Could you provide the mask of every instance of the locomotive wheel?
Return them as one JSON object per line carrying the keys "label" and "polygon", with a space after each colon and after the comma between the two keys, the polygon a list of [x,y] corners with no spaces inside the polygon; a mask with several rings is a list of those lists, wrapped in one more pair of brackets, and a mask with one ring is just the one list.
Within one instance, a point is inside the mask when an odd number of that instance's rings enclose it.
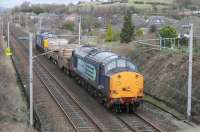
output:
{"label": "locomotive wheel", "polygon": [[130,104],[126,104],[126,112],[129,113],[130,111]]}
{"label": "locomotive wheel", "polygon": [[137,108],[138,107],[134,104],[131,104],[130,107],[131,108],[131,112],[136,112]]}
{"label": "locomotive wheel", "polygon": [[84,80],[82,79],[80,79],[80,84],[83,88],[84,86]]}
{"label": "locomotive wheel", "polygon": [[65,74],[65,68],[63,67],[61,69]]}

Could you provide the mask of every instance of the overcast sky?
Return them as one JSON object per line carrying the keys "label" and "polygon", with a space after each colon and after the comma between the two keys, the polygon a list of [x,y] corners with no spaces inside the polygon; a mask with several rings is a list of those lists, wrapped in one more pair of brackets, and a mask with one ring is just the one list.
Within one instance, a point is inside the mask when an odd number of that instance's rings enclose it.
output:
{"label": "overcast sky", "polygon": [[13,7],[17,5],[19,5],[25,1],[30,1],[32,3],[51,3],[64,4],[73,3],[77,3],[79,1],[90,1],[88,0],[0,0],[0,7],[4,7],[8,8]]}

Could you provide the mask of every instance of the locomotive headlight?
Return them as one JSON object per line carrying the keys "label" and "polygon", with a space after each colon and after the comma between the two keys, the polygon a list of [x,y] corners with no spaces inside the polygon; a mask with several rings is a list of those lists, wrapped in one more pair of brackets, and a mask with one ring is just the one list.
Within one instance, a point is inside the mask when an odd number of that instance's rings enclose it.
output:
{"label": "locomotive headlight", "polygon": [[111,93],[114,94],[118,94],[116,90],[112,90]]}
{"label": "locomotive headlight", "polygon": [[139,89],[139,94],[143,94],[143,90],[141,89]]}

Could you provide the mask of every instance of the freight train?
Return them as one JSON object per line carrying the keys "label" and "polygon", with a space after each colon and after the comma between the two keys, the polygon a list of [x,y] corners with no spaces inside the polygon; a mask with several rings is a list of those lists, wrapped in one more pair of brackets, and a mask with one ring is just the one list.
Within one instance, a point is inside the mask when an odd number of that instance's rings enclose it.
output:
{"label": "freight train", "polygon": [[[52,54],[47,57],[53,59],[53,62],[57,62],[58,66],[62,69],[69,75],[75,79],[85,88],[103,103],[107,107],[117,112],[126,111],[134,111],[142,103],[143,99],[144,77],[137,71],[137,67],[128,59],[122,56],[116,54],[112,52],[101,49],[93,46],[83,45],[76,45],[66,44],[58,49],[58,52],[53,52],[57,57],[52,58]],[[42,40],[40,41],[36,41],[36,45],[37,49],[39,49],[46,52],[50,45],[49,45],[47,49],[44,48],[45,42],[49,43],[51,39],[51,35],[47,34],[48,33],[36,35],[36,40]]]}

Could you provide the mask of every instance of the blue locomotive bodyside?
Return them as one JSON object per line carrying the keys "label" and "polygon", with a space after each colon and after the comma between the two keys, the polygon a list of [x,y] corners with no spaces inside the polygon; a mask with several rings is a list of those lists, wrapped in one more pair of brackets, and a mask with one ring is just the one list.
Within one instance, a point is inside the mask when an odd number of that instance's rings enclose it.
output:
{"label": "blue locomotive bodyside", "polygon": [[36,39],[35,44],[37,49],[42,50],[40,51],[44,52],[44,40],[49,38],[53,36],[53,33],[47,32],[44,32],[40,33],[36,35]]}
{"label": "blue locomotive bodyside", "polygon": [[97,61],[93,59],[89,56],[92,51],[97,49],[85,46],[83,46],[78,49],[77,49],[73,52],[72,59],[72,65],[73,71],[89,83],[94,88],[98,91],[99,91],[105,96],[107,96],[108,92],[108,79],[106,82],[106,78],[103,74],[104,69],[102,63]]}

